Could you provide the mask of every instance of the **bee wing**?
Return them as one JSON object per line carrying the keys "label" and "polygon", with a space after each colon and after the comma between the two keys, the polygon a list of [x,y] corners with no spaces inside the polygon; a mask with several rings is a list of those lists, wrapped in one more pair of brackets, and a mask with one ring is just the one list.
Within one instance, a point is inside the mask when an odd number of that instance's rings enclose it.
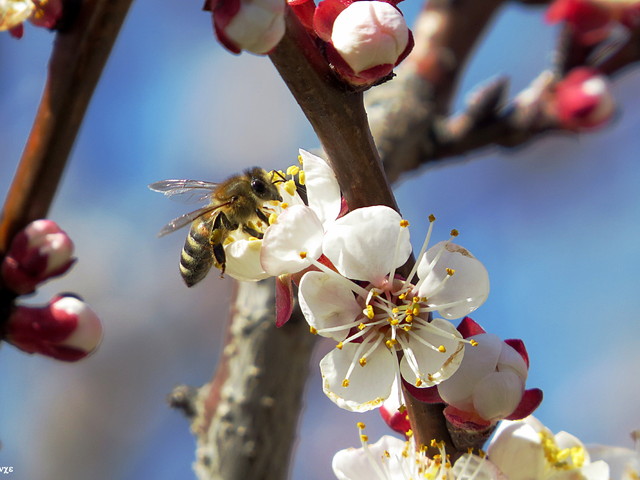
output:
{"label": "bee wing", "polygon": [[162,228],[158,234],[158,237],[161,237],[190,224],[199,217],[220,208],[223,205],[209,205],[183,215],[174,219],[168,223]]}
{"label": "bee wing", "polygon": [[196,203],[205,201],[210,199],[213,192],[215,191],[219,184],[205,181],[180,179],[173,179],[169,180],[165,180],[153,183],[148,186],[151,190],[162,193],[166,196],[184,203]]}

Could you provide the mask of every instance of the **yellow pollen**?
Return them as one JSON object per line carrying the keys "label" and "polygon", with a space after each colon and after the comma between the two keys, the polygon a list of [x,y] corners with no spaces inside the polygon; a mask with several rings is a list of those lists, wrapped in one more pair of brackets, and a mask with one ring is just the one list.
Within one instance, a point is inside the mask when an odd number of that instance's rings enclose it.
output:
{"label": "yellow pollen", "polygon": [[399,313],[399,309],[398,307],[394,307],[393,309],[392,307],[392,312],[394,315]]}
{"label": "yellow pollen", "polygon": [[366,324],[362,323],[361,323],[356,327],[360,330],[362,330],[366,328]]}
{"label": "yellow pollen", "polygon": [[296,193],[296,186],[294,181],[293,180],[289,180],[285,182],[284,181],[283,187],[288,194],[292,196]]}
{"label": "yellow pollen", "polygon": [[343,347],[343,342],[339,342],[336,346],[337,349],[341,350]]}
{"label": "yellow pollen", "polygon": [[361,441],[366,443],[367,441],[368,443],[368,435],[364,434],[360,435],[360,437]]}
{"label": "yellow pollen", "polygon": [[410,314],[408,314],[405,318],[405,322],[410,323],[412,323],[414,319],[414,316]]}
{"label": "yellow pollen", "polygon": [[277,215],[275,213],[271,213],[268,220],[270,225],[275,224],[277,220]]}
{"label": "yellow pollen", "polygon": [[418,296],[414,296],[411,301],[415,304],[415,303],[419,303],[420,299]]}
{"label": "yellow pollen", "polygon": [[359,363],[363,368],[366,365],[367,361],[365,357],[363,357],[359,359]]}
{"label": "yellow pollen", "polygon": [[412,436],[413,436],[413,430],[410,429],[406,431],[405,434],[407,437],[408,438]]}
{"label": "yellow pollen", "polygon": [[301,166],[302,164],[303,166],[303,160],[301,155],[299,155],[298,154],[297,159]]}
{"label": "yellow pollen", "polygon": [[431,214],[428,217],[429,222],[431,223],[435,222],[436,219],[435,215]]}
{"label": "yellow pollen", "polygon": [[446,349],[444,345],[441,345],[438,347],[438,351],[442,353],[445,353],[446,351]]}
{"label": "yellow pollen", "polygon": [[417,306],[412,309],[412,313],[415,317],[416,316],[420,313],[420,308]]}
{"label": "yellow pollen", "polygon": [[405,325],[402,329],[407,332],[411,330],[412,328],[412,326],[410,325]]}
{"label": "yellow pollen", "polygon": [[406,297],[406,293],[402,293],[404,294],[401,294],[397,297],[401,300],[404,300]]}
{"label": "yellow pollen", "polygon": [[359,428],[361,430],[365,429],[366,427],[365,423],[361,422],[357,422],[357,428]]}
{"label": "yellow pollen", "polygon": [[282,209],[285,209],[289,207],[289,204],[286,202],[282,202],[281,205],[280,205]]}
{"label": "yellow pollen", "polygon": [[403,219],[400,222],[400,226],[404,228],[408,227],[409,226],[409,222],[407,220]]}
{"label": "yellow pollen", "polygon": [[418,387],[419,387],[423,384],[422,380],[418,377],[415,382],[415,386]]}
{"label": "yellow pollen", "polygon": [[295,176],[300,171],[300,167],[299,167],[295,165],[291,165],[293,166],[289,166],[286,171],[286,175]]}
{"label": "yellow pollen", "polygon": [[470,339],[470,344],[474,347],[475,347],[479,344],[478,343],[476,340],[472,339],[471,341]]}
{"label": "yellow pollen", "polygon": [[453,237],[457,237],[459,235],[459,231],[456,229],[452,229],[450,233],[451,236]]}
{"label": "yellow pollen", "polygon": [[318,333],[317,329],[315,327],[311,326],[309,327],[310,333],[311,333],[315,335],[319,334]]}
{"label": "yellow pollen", "polygon": [[372,305],[367,305],[365,311],[366,312],[364,312],[368,319],[370,319],[370,320],[374,318],[374,310]]}
{"label": "yellow pollen", "polygon": [[383,454],[386,458],[390,458],[390,454],[386,449],[383,453]]}
{"label": "yellow pollen", "polygon": [[398,343],[396,339],[390,339],[386,341],[385,344],[389,349],[391,349]]}
{"label": "yellow pollen", "polygon": [[304,186],[306,182],[306,176],[304,171],[300,171],[298,175],[299,183]]}
{"label": "yellow pollen", "polygon": [[400,323],[399,320],[391,318],[388,320],[390,325],[395,326],[396,326]]}
{"label": "yellow pollen", "polygon": [[446,267],[446,272],[448,276],[453,276],[455,273],[455,269],[447,268]]}
{"label": "yellow pollen", "polygon": [[299,255],[301,259],[305,259],[307,256],[307,252],[302,251],[302,252],[299,253]]}
{"label": "yellow pollen", "polygon": [[349,381],[348,379],[344,379],[342,382],[342,386],[346,388],[347,387],[349,386]]}

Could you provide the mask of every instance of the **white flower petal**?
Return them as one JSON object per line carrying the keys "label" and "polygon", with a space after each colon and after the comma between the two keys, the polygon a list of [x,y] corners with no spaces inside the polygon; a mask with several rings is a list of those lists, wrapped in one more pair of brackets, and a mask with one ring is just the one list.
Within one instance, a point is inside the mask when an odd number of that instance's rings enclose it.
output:
{"label": "white flower petal", "polygon": [[485,457],[484,458],[470,453],[465,453],[456,461],[452,468],[452,472],[455,480],[489,480],[496,479],[506,480],[497,467]]}
{"label": "white flower petal", "polygon": [[330,166],[325,160],[304,150],[300,149],[299,153],[303,161],[303,169],[305,173],[305,184],[309,206],[313,209],[325,228],[336,220],[341,210],[341,198],[340,187]]}
{"label": "white flower petal", "polygon": [[354,322],[358,315],[362,314],[362,308],[356,301],[352,291],[348,287],[348,281],[342,281],[334,276],[323,272],[312,271],[305,274],[300,282],[298,299],[302,311],[309,325],[317,329],[319,334],[340,341],[344,340],[349,332],[349,327],[332,332],[323,333],[322,329],[341,326]]}
{"label": "white flower petal", "polygon": [[256,281],[270,277],[262,267],[260,261],[262,242],[260,239],[238,238],[231,243],[225,246],[226,266],[225,273],[234,278],[243,281]]}
{"label": "white flower petal", "polygon": [[224,29],[225,35],[242,49],[257,54],[266,54],[276,46],[284,34],[285,30],[285,22],[284,18],[285,4],[284,0],[245,0],[240,2],[240,6],[237,12]]}
{"label": "white flower petal", "polygon": [[501,419],[510,415],[516,408],[520,402],[524,389],[524,384],[520,377],[512,371],[494,372],[484,377],[477,383],[473,393],[473,405],[476,412],[485,420],[490,421]]}
{"label": "white flower petal", "polygon": [[498,336],[491,334],[481,334],[469,338],[477,341],[479,345],[466,347],[464,357],[458,370],[448,379],[438,386],[438,392],[446,403],[465,411],[472,411],[473,401],[472,397],[476,384],[481,381],[487,375],[494,372],[503,344]]}
{"label": "white flower petal", "polygon": [[34,11],[36,6],[32,0],[4,0],[0,2],[0,31],[8,30],[17,26],[28,19]]}
{"label": "white flower petal", "polygon": [[[380,438],[376,443],[368,445],[368,453],[362,448],[350,448],[337,452],[332,461],[332,467],[336,477],[340,480],[369,480],[378,478],[378,468],[384,470],[389,469],[393,471],[399,471],[401,467],[398,463],[403,459],[402,452],[405,447],[405,442],[397,438],[387,435]],[[385,452],[390,453],[389,457],[385,456]]]}
{"label": "white flower petal", "polygon": [[505,421],[501,424],[488,449],[489,458],[509,480],[532,480],[544,478],[545,466],[544,453],[538,433],[532,426],[522,421],[514,422]]}
{"label": "white flower petal", "polygon": [[[439,308],[439,313],[448,320],[463,317],[478,308],[487,299],[489,292],[489,281],[488,274],[483,264],[464,248],[452,243],[440,242],[429,249],[419,262],[418,269],[418,275],[421,280],[419,295],[427,297],[429,303],[436,306],[456,303],[455,305]],[[447,279],[444,287],[440,288],[441,283],[447,276],[447,268],[455,270],[454,275]],[[444,245],[444,251],[431,271],[430,263],[442,249]]]}
{"label": "white flower petal", "polygon": [[504,371],[509,369],[515,373],[525,382],[528,376],[528,368],[522,356],[512,347],[502,341],[502,351],[501,351],[497,366],[498,371]]}
{"label": "white flower petal", "polygon": [[[319,258],[321,254],[323,231],[322,225],[316,215],[308,206],[294,205],[284,210],[278,217],[277,222],[269,226],[264,235],[261,254],[261,264],[265,271],[272,276],[277,276],[282,274],[298,272],[311,265],[311,261]],[[300,257],[303,251],[306,256],[305,258]]]}
{"label": "white flower petal", "polygon": [[[341,349],[334,349],[321,360],[320,365],[323,381],[323,389],[325,394],[340,407],[347,410],[357,412],[368,411],[380,406],[385,399],[389,396],[395,376],[395,368],[396,356],[382,342],[367,358],[366,366],[359,366],[356,356],[360,344],[348,343]],[[357,362],[349,379],[349,386],[344,387],[343,382],[349,369],[353,362]]]}
{"label": "white flower petal", "polygon": [[[416,380],[416,373],[413,369],[408,357],[407,348],[411,351],[410,355],[414,356],[422,381],[422,387],[426,387],[436,385],[450,377],[458,368],[464,356],[464,343],[434,333],[432,328],[416,324],[411,331],[412,335],[408,336],[403,347],[405,354],[400,364],[401,375],[409,382],[413,384]],[[451,323],[443,319],[436,318],[431,322],[432,326],[461,339],[460,334]],[[433,345],[436,349],[428,347],[414,337],[414,335]],[[440,353],[437,349],[442,344],[447,351]]]}
{"label": "white flower petal", "polygon": [[389,207],[383,206],[372,206],[354,210],[336,221],[327,231],[323,243],[323,252],[332,262],[343,276],[356,280],[368,281],[378,286],[384,282],[387,275],[394,269],[404,264],[411,253],[411,247],[408,228],[401,227],[400,223],[402,219],[398,213]]}

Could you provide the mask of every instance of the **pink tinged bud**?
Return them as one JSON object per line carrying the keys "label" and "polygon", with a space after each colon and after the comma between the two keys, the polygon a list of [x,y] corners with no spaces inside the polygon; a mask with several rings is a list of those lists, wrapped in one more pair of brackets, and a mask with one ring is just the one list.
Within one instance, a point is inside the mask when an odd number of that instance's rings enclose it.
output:
{"label": "pink tinged bud", "polygon": [[550,6],[546,14],[546,20],[550,23],[565,22],[570,26],[574,39],[579,43],[586,45],[593,45],[607,38],[609,35],[613,26],[611,11],[596,3],[588,0],[555,0]]}
{"label": "pink tinged bud", "polygon": [[213,12],[213,22],[217,37],[224,46],[233,53],[239,53],[244,50],[257,54],[267,54],[276,46],[283,36],[285,31],[285,22],[284,18],[285,0],[221,0],[209,4]]}
{"label": "pink tinged bud", "polygon": [[558,120],[562,127],[573,130],[580,130],[594,128],[602,125],[611,119],[615,111],[615,101],[610,90],[610,85],[606,77],[594,70],[586,67],[578,67],[569,72],[566,77],[557,83],[555,94],[555,107]]}
{"label": "pink tinged bud", "polygon": [[38,284],[65,273],[75,260],[72,256],[74,247],[73,243],[66,233],[58,227],[56,223],[50,220],[38,220],[33,222],[15,236],[0,268],[5,285],[11,290],[19,294],[24,294],[33,292]]}
{"label": "pink tinged bud", "polygon": [[29,353],[37,353],[65,361],[77,361],[95,351],[100,342],[102,335],[102,326],[98,317],[83,301],[71,296],[55,296],[47,306],[39,308],[20,306],[16,307],[9,317],[6,329],[6,340],[18,348]]}
{"label": "pink tinged bud", "polygon": [[400,409],[389,409],[383,404],[379,409],[380,415],[388,426],[393,430],[404,435],[406,435],[411,428],[406,408]]}
{"label": "pink tinged bud", "polygon": [[326,47],[326,55],[338,74],[355,86],[370,85],[389,75],[392,71],[408,54],[413,46],[413,38],[400,11],[390,3],[383,1],[369,1],[341,2],[337,0],[324,0],[317,8],[314,17],[314,27],[319,37],[329,44]]}
{"label": "pink tinged bud", "polygon": [[292,279],[291,275],[286,274],[275,277],[276,285],[276,306],[276,327],[282,327],[289,320],[292,314],[294,305],[293,296]]}
{"label": "pink tinged bud", "polygon": [[313,31],[313,21],[314,13],[316,8],[314,0],[288,0],[288,4],[303,25],[309,30]]}
{"label": "pink tinged bud", "polygon": [[[36,6],[32,0],[0,0],[0,31],[10,30],[15,29],[20,26],[24,21],[28,19],[35,10]],[[11,33],[19,38],[22,35],[17,35],[17,31]]]}

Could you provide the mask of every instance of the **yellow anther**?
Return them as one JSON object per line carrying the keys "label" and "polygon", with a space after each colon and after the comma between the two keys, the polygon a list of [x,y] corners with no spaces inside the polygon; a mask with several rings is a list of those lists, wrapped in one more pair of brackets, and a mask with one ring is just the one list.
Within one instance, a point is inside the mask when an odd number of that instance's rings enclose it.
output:
{"label": "yellow anther", "polygon": [[298,175],[298,177],[300,185],[304,186],[306,181],[306,175],[304,171],[302,170],[301,170]]}
{"label": "yellow anther", "polygon": [[413,436],[413,430],[410,429],[405,432],[406,437],[409,438],[412,436]]}
{"label": "yellow anther", "polygon": [[435,379],[433,375],[432,374],[428,374],[427,377],[430,380],[428,381],[432,381],[432,383]]}
{"label": "yellow anther", "polygon": [[459,231],[456,229],[452,229],[450,233],[451,236],[453,237],[457,237],[459,235]]}
{"label": "yellow anther", "polygon": [[419,306],[415,306],[412,310],[411,313],[415,316],[419,315],[420,311],[420,307]]}
{"label": "yellow anther", "polygon": [[361,422],[357,422],[357,424],[356,424],[358,429],[362,430],[366,428],[366,427],[365,423]]}
{"label": "yellow anther", "polygon": [[395,326],[397,326],[400,322],[399,320],[391,318],[388,319],[390,325]]}
{"label": "yellow anther", "polygon": [[436,440],[434,439],[433,438],[430,442],[430,446],[433,448],[438,448],[438,444]]}
{"label": "yellow anther", "polygon": [[419,303],[420,299],[421,298],[417,296],[413,296],[415,297],[412,297],[412,303]]}
{"label": "yellow anther", "polygon": [[478,343],[476,340],[472,339],[471,338],[470,343],[473,347],[475,347],[479,344]]}
{"label": "yellow anther", "polygon": [[277,221],[278,216],[274,213],[271,213],[268,219],[270,225],[275,224]]}
{"label": "yellow anther", "polygon": [[363,367],[367,364],[367,361],[365,357],[361,357],[359,360],[359,364]]}
{"label": "yellow anther", "polygon": [[360,437],[361,441],[365,443],[368,442],[368,435],[364,434],[360,435]]}
{"label": "yellow anther", "polygon": [[301,251],[303,252],[299,252],[299,255],[301,259],[305,259],[307,256],[307,252]]}
{"label": "yellow anther", "polygon": [[281,208],[284,209],[288,208],[289,206],[290,205],[286,202],[282,202],[281,204]]}
{"label": "yellow anther", "polygon": [[446,351],[446,347],[443,345],[441,345],[438,347],[438,351],[442,353],[445,353]]}
{"label": "yellow anther", "polygon": [[435,215],[431,214],[428,217],[429,222],[431,223],[435,222],[436,219]]}
{"label": "yellow anther", "polygon": [[404,228],[408,227],[409,226],[409,222],[407,220],[403,219],[400,222],[400,226]]}
{"label": "yellow anther", "polygon": [[339,342],[336,346],[337,349],[341,350],[343,347],[343,342]]}
{"label": "yellow anther", "polygon": [[455,269],[450,268],[446,268],[446,272],[448,276],[453,276],[455,273]]}
{"label": "yellow anther", "polygon": [[342,382],[342,386],[346,388],[347,387],[348,387],[350,382],[349,381],[348,379],[344,379]]}
{"label": "yellow anther", "polygon": [[412,329],[412,325],[405,325],[402,329],[407,332],[411,330]]}
{"label": "yellow anther", "polygon": [[374,317],[374,310],[372,305],[367,305],[365,310],[364,312],[368,319],[372,320]]}
{"label": "yellow anther", "polygon": [[404,300],[405,299],[407,295],[406,293],[403,293],[398,296],[398,297],[400,300]]}
{"label": "yellow anther", "polygon": [[361,323],[356,327],[360,330],[362,330],[366,328],[366,324],[362,323]]}
{"label": "yellow anther", "polygon": [[398,307],[394,307],[393,309],[392,307],[392,312],[394,315],[399,313],[399,309]]}
{"label": "yellow anther", "polygon": [[302,165],[303,165],[303,160],[301,155],[298,155],[297,158],[298,162]]}
{"label": "yellow anther", "polygon": [[419,387],[423,384],[422,380],[418,377],[415,382],[415,386],[418,387]]}
{"label": "yellow anther", "polygon": [[390,454],[386,449],[383,453],[383,454],[386,458],[390,458]]}
{"label": "yellow anther", "polygon": [[300,167],[295,165],[294,165],[287,167],[286,174],[288,176],[293,176],[297,175],[300,170]]}
{"label": "yellow anther", "polygon": [[412,314],[408,314],[405,318],[405,322],[410,323],[412,323],[414,319],[414,316]]}
{"label": "yellow anther", "polygon": [[288,181],[284,182],[283,187],[288,194],[292,196],[296,193],[296,186],[294,181],[292,180],[286,180]]}
{"label": "yellow anther", "polygon": [[391,349],[398,343],[396,339],[390,339],[386,341],[385,344],[389,349]]}
{"label": "yellow anther", "polygon": [[318,333],[317,329],[315,327],[311,326],[309,328],[311,334],[317,335]]}

